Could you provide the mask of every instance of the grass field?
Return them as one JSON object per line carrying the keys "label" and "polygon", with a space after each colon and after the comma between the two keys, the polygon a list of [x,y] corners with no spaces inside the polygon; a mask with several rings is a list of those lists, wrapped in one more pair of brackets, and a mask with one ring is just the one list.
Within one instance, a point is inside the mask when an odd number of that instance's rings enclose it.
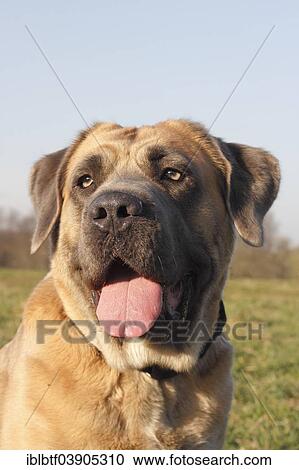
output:
{"label": "grass field", "polygon": [[[234,376],[235,380],[235,396],[225,446],[229,449],[284,449],[299,448],[299,384],[298,361],[299,357],[298,338],[299,288],[298,280],[242,280],[229,280],[225,293],[225,301],[229,324],[233,326],[237,322],[252,322],[255,329],[258,323],[263,323],[264,327],[262,338],[258,340],[258,335],[254,334],[251,340],[231,339],[235,346]],[[43,273],[31,271],[0,270],[0,347],[12,337],[19,323],[22,304]],[[237,333],[244,335],[246,329],[243,324]]]}

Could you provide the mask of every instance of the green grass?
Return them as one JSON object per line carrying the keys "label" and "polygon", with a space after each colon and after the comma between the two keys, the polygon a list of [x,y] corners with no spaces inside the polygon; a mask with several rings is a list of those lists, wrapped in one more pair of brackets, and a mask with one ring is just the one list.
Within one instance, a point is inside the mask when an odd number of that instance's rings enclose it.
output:
{"label": "green grass", "polygon": [[[265,324],[261,340],[254,334],[252,340],[239,340],[230,336],[235,348],[234,378],[235,384],[235,397],[229,423],[225,447],[229,449],[284,449],[299,448],[299,421],[298,417],[299,407],[298,338],[299,285],[298,280],[242,280],[229,280],[225,293],[226,309],[230,326],[238,322],[252,322],[255,328],[259,322]],[[44,274],[38,271],[0,270],[0,347],[13,336],[19,323],[22,306],[32,288]],[[241,328],[240,333],[244,334],[245,328]]]}
{"label": "green grass", "polygon": [[20,322],[23,306],[25,301],[33,288],[43,276],[45,274],[39,271],[35,271],[11,269],[0,269],[0,347],[1,347],[12,338]]}
{"label": "green grass", "polygon": [[231,338],[235,348],[234,380],[235,384],[235,397],[229,424],[226,442],[226,448],[235,449],[241,448],[254,449],[286,449],[299,448],[299,413],[298,332],[299,286],[298,280],[242,280],[229,280],[225,294],[226,307],[230,325],[240,321],[253,321],[255,327],[259,322],[264,323],[264,329],[262,339],[258,339],[257,335],[250,340],[244,341]]}

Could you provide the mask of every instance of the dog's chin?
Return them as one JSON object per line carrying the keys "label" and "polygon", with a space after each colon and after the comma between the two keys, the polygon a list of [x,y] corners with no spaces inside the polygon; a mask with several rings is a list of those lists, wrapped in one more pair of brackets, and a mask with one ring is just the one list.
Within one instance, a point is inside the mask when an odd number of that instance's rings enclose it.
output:
{"label": "dog's chin", "polygon": [[179,347],[171,343],[167,344],[151,344],[145,336],[137,339],[132,339],[120,341],[118,338],[110,337],[100,328],[91,342],[100,352],[108,365],[112,368],[122,372],[129,370],[143,370],[149,367],[156,366],[167,369],[170,369],[179,373],[188,372],[194,367],[197,362],[199,353],[201,347],[201,343],[185,343]]}

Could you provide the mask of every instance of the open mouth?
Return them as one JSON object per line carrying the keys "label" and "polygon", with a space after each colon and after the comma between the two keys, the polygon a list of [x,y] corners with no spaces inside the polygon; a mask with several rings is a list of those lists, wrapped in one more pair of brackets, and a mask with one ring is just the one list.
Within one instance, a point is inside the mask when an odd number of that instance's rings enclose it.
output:
{"label": "open mouth", "polygon": [[154,326],[158,319],[167,320],[184,320],[188,313],[192,287],[192,275],[187,275],[175,284],[170,286],[166,286],[144,277],[136,272],[131,268],[119,259],[115,259],[110,265],[105,277],[105,281],[101,289],[92,292],[94,302],[96,306],[96,314],[100,323],[104,328],[105,332],[112,336],[122,338],[131,338],[143,336]]}

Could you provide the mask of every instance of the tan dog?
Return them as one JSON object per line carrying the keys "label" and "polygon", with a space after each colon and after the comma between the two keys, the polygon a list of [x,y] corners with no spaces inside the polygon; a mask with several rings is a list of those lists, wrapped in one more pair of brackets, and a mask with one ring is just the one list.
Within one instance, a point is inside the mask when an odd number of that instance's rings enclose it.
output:
{"label": "tan dog", "polygon": [[43,158],[34,166],[31,179],[31,192],[37,214],[37,225],[32,244],[33,253],[50,235],[52,244],[51,271],[33,292],[26,305],[21,326],[12,341],[0,353],[0,443],[2,448],[73,449],[201,449],[221,448],[232,397],[231,363],[233,349],[220,332],[225,319],[221,298],[233,249],[235,229],[246,242],[255,246],[263,244],[262,220],[277,195],[280,175],[277,160],[262,149],[226,143],[209,135],[200,124],[179,120],[138,128],[125,128],[112,124],[97,124],[81,134],[69,148]]}

